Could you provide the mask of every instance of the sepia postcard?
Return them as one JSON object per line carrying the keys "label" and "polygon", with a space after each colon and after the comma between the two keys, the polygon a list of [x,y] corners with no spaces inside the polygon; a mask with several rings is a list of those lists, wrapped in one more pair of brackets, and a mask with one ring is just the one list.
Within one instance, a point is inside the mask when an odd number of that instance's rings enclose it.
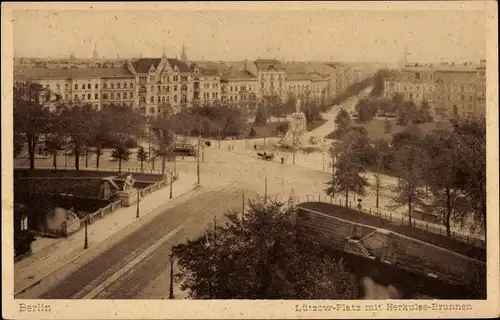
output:
{"label": "sepia postcard", "polygon": [[331,1],[234,2],[160,2],[2,3],[2,316],[7,319],[276,319],[459,318],[491,318],[500,316],[498,164],[498,3],[491,1]]}

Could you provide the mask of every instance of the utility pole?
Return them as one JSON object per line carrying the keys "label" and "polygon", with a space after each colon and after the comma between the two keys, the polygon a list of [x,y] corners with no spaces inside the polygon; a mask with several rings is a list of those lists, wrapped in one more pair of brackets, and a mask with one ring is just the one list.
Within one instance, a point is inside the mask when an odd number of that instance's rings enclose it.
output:
{"label": "utility pole", "polygon": [[151,128],[149,124],[148,125],[148,157],[151,158],[151,136],[150,131],[151,133]]}
{"label": "utility pole", "polygon": [[173,299],[174,297],[174,286],[173,288],[174,274],[173,270],[174,264],[173,256],[173,252],[171,249],[170,256],[170,280],[169,295],[169,299]]}
{"label": "utility pole", "polygon": [[294,130],[292,134],[293,136],[293,147],[292,145],[293,149],[293,164],[295,164],[295,132]]}
{"label": "utility pole", "polygon": [[175,152],[175,150],[176,143],[177,137],[176,139],[177,135],[178,134],[174,133],[174,145],[173,149],[174,163],[174,173],[176,173],[176,156],[177,156]]}
{"label": "utility pole", "polygon": [[242,196],[242,218],[243,218],[245,210],[245,193],[243,189]]}
{"label": "utility pole", "polygon": [[267,203],[267,177],[265,177],[265,192],[264,199],[264,203]]}
{"label": "utility pole", "polygon": [[173,195],[173,172],[171,172],[170,177],[170,189],[169,198],[172,199]]}
{"label": "utility pole", "polygon": [[197,155],[197,186],[200,186],[200,163],[199,159],[200,151],[201,133],[201,120],[199,120],[199,125],[198,138]]}
{"label": "utility pole", "polygon": [[139,218],[140,216],[140,210],[139,206],[140,200],[140,189],[137,189],[137,197],[136,214],[136,218]]}
{"label": "utility pole", "polygon": [[220,150],[221,146],[221,128],[219,128],[218,131],[218,147]]}
{"label": "utility pole", "polygon": [[84,249],[88,249],[88,221],[89,217],[87,214],[85,221],[85,232],[84,245]]}

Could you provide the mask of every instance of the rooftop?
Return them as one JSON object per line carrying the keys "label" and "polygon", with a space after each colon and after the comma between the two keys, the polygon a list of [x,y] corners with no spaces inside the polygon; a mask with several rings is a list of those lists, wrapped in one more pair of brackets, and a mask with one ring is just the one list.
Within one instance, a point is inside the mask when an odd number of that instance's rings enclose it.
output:
{"label": "rooftop", "polygon": [[14,70],[14,78],[51,79],[89,78],[114,77],[135,77],[132,73],[124,67],[118,68],[20,68]]}

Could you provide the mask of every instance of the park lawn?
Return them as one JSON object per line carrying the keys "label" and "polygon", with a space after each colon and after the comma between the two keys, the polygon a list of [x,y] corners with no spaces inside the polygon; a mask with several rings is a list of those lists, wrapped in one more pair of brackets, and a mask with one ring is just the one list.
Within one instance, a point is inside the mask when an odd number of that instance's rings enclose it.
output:
{"label": "park lawn", "polygon": [[[360,123],[354,122],[352,126],[360,127],[364,127],[368,133],[368,137],[373,141],[381,139],[391,141],[394,134],[402,132],[407,126],[396,125],[396,119],[391,119],[389,120],[392,126],[391,133],[384,133],[385,120],[379,119],[375,119],[367,123]],[[425,134],[441,126],[447,128],[451,128],[451,124],[447,121],[442,121],[438,122],[433,122],[416,125],[421,128],[424,134]],[[336,138],[334,131],[325,138],[332,139]]]}
{"label": "park lawn", "polygon": [[267,123],[264,125],[259,125],[261,126],[254,125],[255,135],[255,136],[250,138],[264,138],[275,137],[277,136],[277,132],[276,128],[281,123],[275,122],[270,122],[272,123]]}
{"label": "park lawn", "polygon": [[483,261],[487,258],[485,250],[453,239],[446,236],[433,233],[407,225],[403,225],[372,215],[349,208],[347,208],[332,204],[320,202],[308,202],[297,205],[300,207],[317,211],[336,217],[350,221],[359,223],[371,226],[375,228],[382,228],[388,230],[447,249],[472,258]]}

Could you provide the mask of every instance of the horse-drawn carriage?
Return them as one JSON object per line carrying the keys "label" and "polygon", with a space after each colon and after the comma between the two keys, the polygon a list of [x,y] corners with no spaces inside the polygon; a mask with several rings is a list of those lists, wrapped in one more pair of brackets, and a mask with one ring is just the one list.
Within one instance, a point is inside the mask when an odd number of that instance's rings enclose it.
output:
{"label": "horse-drawn carriage", "polygon": [[258,157],[259,156],[261,160],[265,160],[270,161],[274,160],[275,155],[273,154],[275,153],[271,153],[263,152],[264,153],[257,152]]}

